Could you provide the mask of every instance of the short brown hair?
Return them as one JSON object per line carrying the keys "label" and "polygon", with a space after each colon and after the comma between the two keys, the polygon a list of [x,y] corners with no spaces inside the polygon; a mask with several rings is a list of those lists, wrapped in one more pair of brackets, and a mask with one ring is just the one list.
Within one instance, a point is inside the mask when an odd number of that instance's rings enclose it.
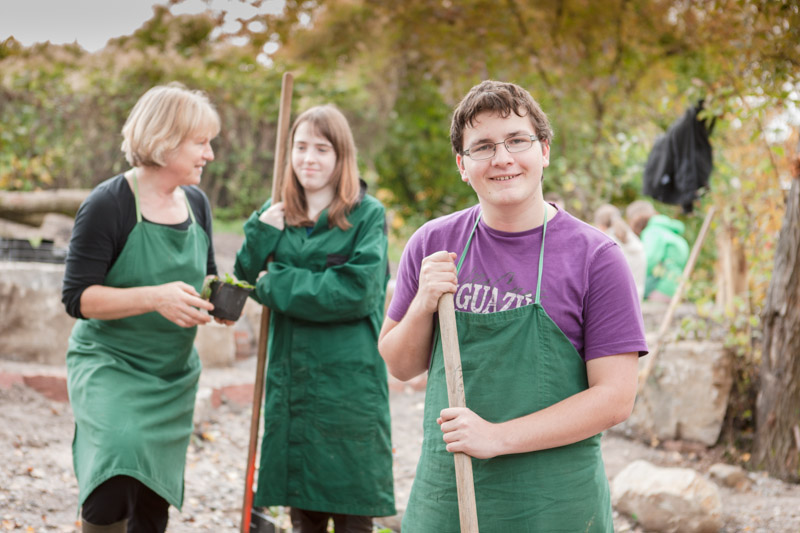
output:
{"label": "short brown hair", "polygon": [[613,221],[617,218],[621,218],[621,212],[617,207],[610,204],[602,204],[594,211],[594,225],[605,230],[612,227]]}
{"label": "short brown hair", "polygon": [[468,126],[473,126],[475,120],[478,115],[485,112],[497,114],[504,118],[509,117],[512,112],[521,117],[528,116],[539,140],[549,143],[554,135],[546,115],[527,90],[515,84],[490,80],[486,80],[473,87],[456,107],[452,118],[450,134],[452,147],[455,154],[464,154],[463,137],[464,129]]}
{"label": "short brown hair", "polygon": [[[354,138],[346,118],[334,105],[324,105],[310,108],[297,117],[289,134],[289,155],[293,146],[295,133],[301,124],[308,122],[316,133],[327,139],[332,145],[337,158],[331,179],[334,186],[334,198],[328,210],[329,227],[337,226],[344,231],[351,226],[346,217],[359,200],[360,186]],[[309,220],[307,214],[307,205],[304,190],[292,167],[290,154],[284,172],[284,178],[281,190],[287,224],[294,226],[313,226],[313,221]]]}
{"label": "short brown hair", "polygon": [[123,140],[121,148],[128,162],[133,166],[162,166],[166,164],[165,156],[178,147],[188,136],[198,133],[208,134],[211,138],[216,137],[220,129],[220,119],[217,112],[204,93],[190,90],[177,83],[153,87],[140,97],[128,117],[122,130]]}
{"label": "short brown hair", "polygon": [[652,216],[656,216],[657,212],[652,203],[646,200],[636,200],[627,206],[625,213],[628,223],[637,236],[640,235]]}

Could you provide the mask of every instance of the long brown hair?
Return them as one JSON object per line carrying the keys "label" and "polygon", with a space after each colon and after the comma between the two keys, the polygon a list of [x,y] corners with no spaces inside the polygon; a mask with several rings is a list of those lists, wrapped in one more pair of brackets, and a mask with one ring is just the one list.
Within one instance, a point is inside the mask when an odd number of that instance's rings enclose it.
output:
{"label": "long brown hair", "polygon": [[[346,217],[358,201],[360,191],[355,142],[346,118],[334,105],[324,105],[311,108],[302,113],[295,121],[290,133],[290,145],[287,153],[291,154],[297,129],[303,122],[309,122],[316,133],[326,138],[332,145],[337,158],[331,179],[334,186],[334,197],[328,209],[328,219],[329,227],[336,226],[345,231],[352,226]],[[295,226],[313,226],[314,222],[307,217],[307,203],[304,190],[291,164],[291,155],[289,155],[284,173],[282,196],[287,224]]]}

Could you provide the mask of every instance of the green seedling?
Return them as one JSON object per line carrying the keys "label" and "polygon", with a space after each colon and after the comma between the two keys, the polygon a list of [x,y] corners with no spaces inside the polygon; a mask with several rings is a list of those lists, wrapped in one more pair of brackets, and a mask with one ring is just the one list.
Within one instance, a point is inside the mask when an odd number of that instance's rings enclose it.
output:
{"label": "green seedling", "polygon": [[224,273],[222,277],[216,276],[211,276],[205,280],[200,293],[201,298],[208,299],[211,294],[211,284],[215,281],[232,285],[247,289],[254,289],[255,287],[245,281],[237,280],[228,273]]}

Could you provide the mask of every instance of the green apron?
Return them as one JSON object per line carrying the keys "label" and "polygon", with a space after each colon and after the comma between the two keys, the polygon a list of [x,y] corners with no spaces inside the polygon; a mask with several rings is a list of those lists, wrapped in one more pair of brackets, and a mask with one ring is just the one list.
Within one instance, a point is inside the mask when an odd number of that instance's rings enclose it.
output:
{"label": "green apron", "polygon": [[[80,319],[73,328],[67,355],[68,385],[70,400],[75,420],[75,434],[73,442],[73,462],[80,489],[79,501],[81,505],[96,487],[113,476],[124,475],[138,479],[178,509],[182,505],[185,456],[192,430],[193,411],[201,365],[193,344],[197,327],[181,328],[154,311],[143,315],[114,320]],[[129,235],[122,251],[106,277],[103,285],[122,288],[155,285],[181,280],[200,290],[206,271],[209,242],[208,235],[196,221],[187,199],[191,223],[188,229],[182,230],[143,221],[139,204],[138,185],[134,176],[137,223]]]}
{"label": "green apron", "polygon": [[[569,340],[544,311],[540,298],[545,238],[547,222],[545,218],[541,245],[535,303],[531,305],[489,314],[455,312],[467,406],[486,420],[497,423],[517,418],[540,410],[588,388],[585,363]],[[472,459],[479,527],[482,533],[532,532],[543,533],[612,532],[613,528],[609,489],[602,459],[599,434],[585,440],[566,446],[534,452],[500,456],[490,459]],[[424,418],[424,437],[421,454],[402,529],[408,533],[460,532],[454,461],[452,454],[446,451],[441,430],[435,420],[448,403],[441,343],[437,326],[434,349],[427,384]],[[477,220],[459,261],[459,270],[477,226]]]}

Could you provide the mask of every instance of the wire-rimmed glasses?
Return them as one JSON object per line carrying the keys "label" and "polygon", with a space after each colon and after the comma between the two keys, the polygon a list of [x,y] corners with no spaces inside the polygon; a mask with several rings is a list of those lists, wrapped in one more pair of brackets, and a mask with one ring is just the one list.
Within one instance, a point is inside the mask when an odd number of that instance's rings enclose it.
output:
{"label": "wire-rimmed glasses", "polygon": [[496,153],[497,145],[503,144],[509,153],[516,153],[525,151],[531,148],[535,142],[540,141],[534,134],[521,134],[515,135],[497,143],[486,142],[477,144],[464,151],[463,154],[476,161],[486,160],[492,158]]}

